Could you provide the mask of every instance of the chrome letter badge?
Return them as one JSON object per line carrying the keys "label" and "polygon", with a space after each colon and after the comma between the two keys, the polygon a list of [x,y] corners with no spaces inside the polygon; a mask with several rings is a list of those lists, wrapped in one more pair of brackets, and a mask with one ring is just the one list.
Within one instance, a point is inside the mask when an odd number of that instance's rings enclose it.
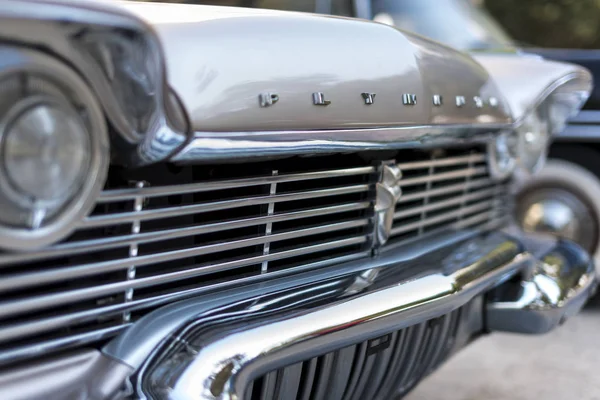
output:
{"label": "chrome letter badge", "polygon": [[379,247],[386,243],[390,235],[394,218],[395,207],[401,195],[401,190],[399,182],[402,176],[401,171],[395,163],[387,163],[382,166],[381,178],[377,185],[376,189],[375,216],[376,220],[375,235],[375,248]]}
{"label": "chrome letter badge", "polygon": [[322,106],[326,106],[332,103],[330,102],[332,101],[325,100],[324,94],[321,92],[316,92],[312,94],[313,100],[314,105]]}
{"label": "chrome letter badge", "polygon": [[366,105],[370,105],[374,103],[374,99],[376,95],[375,93],[361,93],[362,98],[363,98]]}

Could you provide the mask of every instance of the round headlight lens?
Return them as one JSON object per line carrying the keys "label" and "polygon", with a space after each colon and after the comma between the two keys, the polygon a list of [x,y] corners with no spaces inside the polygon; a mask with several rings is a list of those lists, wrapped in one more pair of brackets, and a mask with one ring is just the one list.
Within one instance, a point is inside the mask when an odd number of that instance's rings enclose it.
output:
{"label": "round headlight lens", "polygon": [[517,163],[518,143],[518,139],[513,132],[503,132],[494,138],[490,143],[488,151],[488,163],[491,174],[494,178],[501,180],[507,178],[514,170]]}
{"label": "round headlight lens", "polygon": [[538,172],[544,164],[546,157],[547,149],[550,137],[547,123],[542,121],[536,113],[531,113],[523,122],[519,130],[521,143],[520,146],[520,163],[528,172],[533,173]]}
{"label": "round headlight lens", "polygon": [[52,203],[71,197],[80,186],[90,164],[91,146],[87,131],[78,117],[55,106],[40,104],[26,110],[18,116],[6,130],[3,151],[4,169],[11,185],[22,202],[31,204]]}
{"label": "round headlight lens", "polygon": [[61,211],[62,207],[78,193],[91,167],[92,144],[89,133],[80,117],[66,105],[49,102],[34,98],[18,103],[8,112],[6,124],[1,139],[0,189],[5,196],[3,200],[5,210],[12,209],[12,212],[4,212],[0,214],[0,221],[9,225],[27,228],[37,228]]}

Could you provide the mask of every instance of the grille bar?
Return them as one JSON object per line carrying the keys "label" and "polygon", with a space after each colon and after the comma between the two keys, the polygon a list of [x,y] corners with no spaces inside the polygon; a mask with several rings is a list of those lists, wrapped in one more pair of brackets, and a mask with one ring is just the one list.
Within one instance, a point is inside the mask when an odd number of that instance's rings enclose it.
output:
{"label": "grille bar", "polygon": [[197,226],[169,229],[158,231],[116,236],[97,239],[62,243],[34,253],[0,254],[0,266],[20,262],[28,262],[62,256],[66,253],[71,254],[77,254],[110,249],[130,245],[134,243],[147,243],[222,231],[232,229],[242,228],[311,217],[315,217],[351,211],[364,210],[369,207],[370,202],[360,202],[286,213],[276,214],[268,216],[221,222]]}
{"label": "grille bar", "polygon": [[479,211],[486,211],[488,215],[490,211],[494,212],[493,206],[497,204],[497,200],[491,200],[480,203],[457,210],[433,217],[426,218],[410,224],[406,224],[392,229],[391,233],[394,235],[411,231],[422,227],[426,227],[455,219],[466,213],[475,213]]}
{"label": "grille bar", "polygon": [[[3,326],[0,330],[0,342],[4,342],[57,329],[69,325],[83,323],[101,318],[107,318],[127,312],[133,312],[156,307],[181,299],[213,290],[226,289],[236,284],[247,284],[261,280],[261,275],[257,275],[232,282],[222,282],[209,286],[183,290],[176,293],[122,303],[59,316],[35,320],[24,323],[14,324]],[[368,256],[369,252],[364,252],[330,259],[310,264],[306,264],[294,270],[295,272],[327,266],[350,261]],[[293,272],[289,270],[280,270],[273,272],[269,272],[270,276],[277,277],[288,275]],[[0,360],[2,360],[2,352],[0,352]]]}
{"label": "grille bar", "polygon": [[406,162],[397,164],[400,169],[404,171],[408,170],[426,168],[433,167],[450,166],[473,163],[484,162],[487,160],[485,154],[479,153],[471,153],[463,156],[447,157],[430,160],[417,161],[413,162]]}
{"label": "grille bar", "polygon": [[401,196],[398,203],[405,203],[427,197],[433,197],[443,195],[449,195],[458,192],[462,192],[465,190],[474,189],[486,186],[490,186],[494,185],[494,181],[491,179],[485,179],[470,180],[469,182],[450,185],[434,189],[427,190]]}
{"label": "grille bar", "polygon": [[[222,251],[280,241],[292,238],[296,238],[355,227],[366,226],[370,220],[364,219],[333,224],[267,236],[215,244],[182,250],[154,254],[146,256],[138,256],[133,260],[129,257],[122,259],[90,264],[69,267],[48,271],[5,277],[0,283],[0,291],[17,290],[24,287],[33,287],[68,279],[76,279],[127,268],[134,262],[137,268],[164,261],[171,261],[200,255],[218,251]],[[272,253],[273,258],[304,254],[307,251],[317,251],[324,247],[329,248],[362,242],[367,239],[360,237],[337,241],[319,245],[311,246],[291,252]],[[218,263],[214,265],[202,267],[211,272],[221,270]],[[223,269],[232,267],[225,263],[220,265]],[[271,259],[270,254],[265,254],[262,258]]]}
{"label": "grille bar", "polygon": [[418,184],[424,183],[441,181],[446,180],[457,178],[462,178],[468,176],[473,176],[482,175],[487,173],[487,167],[476,167],[474,168],[467,168],[460,170],[437,174],[433,175],[429,175],[422,177],[403,179],[399,182],[401,187]]}
{"label": "grille bar", "polygon": [[454,197],[441,201],[411,208],[405,210],[399,211],[394,214],[394,218],[403,218],[425,212],[433,211],[455,205],[459,205],[467,201],[477,200],[492,196],[496,194],[496,189],[493,188],[467,194],[459,197]]}
{"label": "grille bar", "polygon": [[97,227],[154,219],[182,216],[191,214],[204,213],[212,211],[219,211],[234,208],[258,205],[266,205],[274,203],[340,195],[364,192],[369,190],[369,185],[357,185],[340,188],[317,190],[297,193],[273,195],[213,202],[204,204],[196,204],[187,206],[173,207],[163,209],[124,213],[120,214],[105,216],[88,217],[82,222],[81,226],[85,228]]}
{"label": "grille bar", "polygon": [[[367,239],[363,236],[309,246],[299,249],[279,252],[242,260],[238,260],[217,264],[207,265],[188,269],[183,271],[167,273],[151,277],[119,282],[107,285],[101,285],[79,290],[67,291],[49,295],[36,297],[30,297],[24,300],[0,303],[0,318],[11,316],[15,314],[59,306],[67,303],[80,301],[100,296],[104,296],[120,292],[128,288],[136,289],[167,282],[171,282],[214,272],[222,271],[234,268],[250,262],[259,263],[265,261],[279,260],[290,257],[343,247],[355,244],[365,243]],[[136,265],[139,265],[136,258]]]}
{"label": "grille bar", "polygon": [[[216,182],[205,182],[194,184],[145,188],[143,190],[143,197],[153,197],[185,194],[210,191],[214,190],[263,185],[273,183],[296,182],[307,180],[313,180],[327,178],[336,178],[369,174],[375,172],[375,168],[371,166],[362,167],[292,174],[256,177],[243,179],[235,179]],[[133,200],[140,195],[140,189],[131,188],[129,189],[107,190],[102,193],[98,200],[99,203],[111,202],[129,200]]]}

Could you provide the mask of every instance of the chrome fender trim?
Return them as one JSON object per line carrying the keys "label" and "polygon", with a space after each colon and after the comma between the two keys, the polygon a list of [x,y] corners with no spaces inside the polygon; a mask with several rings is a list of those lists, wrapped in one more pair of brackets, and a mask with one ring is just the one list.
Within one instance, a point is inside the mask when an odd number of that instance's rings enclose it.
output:
{"label": "chrome fender trim", "polygon": [[[265,372],[354,343],[365,340],[445,314],[465,304],[476,296],[506,281],[520,272],[533,267],[535,259],[518,240],[499,233],[468,240],[457,246],[448,247],[407,262],[393,263],[401,250],[385,253],[387,267],[369,268],[369,261],[364,262],[364,270],[273,293],[267,293],[202,312],[182,320],[169,322],[172,328],[139,371],[135,379],[139,397],[158,399],[241,399],[250,381]],[[140,339],[149,335],[146,322],[137,333],[135,325],[129,333],[129,346],[145,346]],[[177,309],[171,306],[166,310],[159,310],[145,318],[162,320],[162,326]],[[179,307],[191,307],[195,301],[197,310],[203,307],[203,300],[189,300]]]}

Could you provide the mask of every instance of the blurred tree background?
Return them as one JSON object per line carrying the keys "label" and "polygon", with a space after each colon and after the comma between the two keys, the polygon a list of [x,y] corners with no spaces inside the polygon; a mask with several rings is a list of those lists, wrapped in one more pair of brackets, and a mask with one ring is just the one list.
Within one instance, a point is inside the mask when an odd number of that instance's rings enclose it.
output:
{"label": "blurred tree background", "polygon": [[484,0],[483,2],[489,12],[505,29],[516,41],[542,47],[569,48],[600,48],[600,0]]}

